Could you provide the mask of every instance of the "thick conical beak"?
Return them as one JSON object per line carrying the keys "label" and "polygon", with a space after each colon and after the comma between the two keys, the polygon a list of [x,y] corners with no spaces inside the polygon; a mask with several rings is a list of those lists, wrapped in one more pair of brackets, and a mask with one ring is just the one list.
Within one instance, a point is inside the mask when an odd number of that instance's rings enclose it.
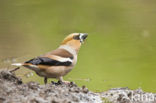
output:
{"label": "thick conical beak", "polygon": [[80,38],[80,42],[83,43],[84,41],[88,36],[88,34],[86,33],[80,33],[80,37],[78,38]]}
{"label": "thick conical beak", "polygon": [[84,41],[88,36],[88,34],[87,33],[83,33],[82,38]]}

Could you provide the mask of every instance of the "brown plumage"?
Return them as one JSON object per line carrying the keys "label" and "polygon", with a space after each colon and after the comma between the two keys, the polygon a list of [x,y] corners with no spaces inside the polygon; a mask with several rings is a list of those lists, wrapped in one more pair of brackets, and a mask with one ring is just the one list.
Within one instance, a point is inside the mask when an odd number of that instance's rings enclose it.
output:
{"label": "brown plumage", "polygon": [[[65,83],[69,83],[67,81],[63,81],[63,76],[64,76],[69,72],[72,70],[75,65],[77,61],[77,54],[81,46],[81,45],[87,37],[87,34],[83,33],[73,33],[66,37],[61,44],[57,49],[45,54],[40,56],[36,58],[34,58],[30,60],[23,63],[15,63],[11,65],[19,66],[17,67],[23,66],[32,70],[36,72],[36,74],[45,78],[44,81],[46,85],[47,82],[47,78],[56,78]],[[15,70],[11,70],[13,71],[17,70],[18,68],[15,69]]]}
{"label": "brown plumage", "polygon": [[64,58],[69,57],[73,57],[73,55],[71,53],[64,49],[57,49],[55,50],[50,52],[44,55],[45,56],[54,55],[62,57],[66,57]]}

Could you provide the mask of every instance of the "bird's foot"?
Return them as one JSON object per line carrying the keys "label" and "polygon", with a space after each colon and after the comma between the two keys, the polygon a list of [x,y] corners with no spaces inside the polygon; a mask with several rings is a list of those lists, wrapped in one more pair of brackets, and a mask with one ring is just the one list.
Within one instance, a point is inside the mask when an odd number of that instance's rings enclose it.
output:
{"label": "bird's foot", "polygon": [[51,83],[57,85],[64,85],[62,84],[68,85],[72,83],[69,81],[60,81],[60,80],[57,82],[52,81]]}
{"label": "bird's foot", "polygon": [[63,84],[70,84],[72,82],[68,81],[64,81],[62,75],[60,78],[59,76],[59,80],[58,83]]}
{"label": "bird's foot", "polygon": [[77,87],[77,86],[74,82],[66,81],[60,81],[60,80],[57,82],[52,81],[50,82],[54,85],[66,85],[72,87]]}

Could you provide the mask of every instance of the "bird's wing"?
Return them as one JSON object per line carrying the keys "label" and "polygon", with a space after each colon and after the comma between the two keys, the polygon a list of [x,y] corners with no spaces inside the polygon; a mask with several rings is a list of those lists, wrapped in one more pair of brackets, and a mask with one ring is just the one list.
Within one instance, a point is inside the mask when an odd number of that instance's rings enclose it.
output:
{"label": "bird's wing", "polygon": [[34,58],[30,60],[25,62],[26,64],[29,63],[27,64],[38,65],[53,66],[70,66],[72,63],[72,59],[68,58],[64,58],[55,56],[52,56],[48,57],[40,57]]}
{"label": "bird's wing", "polygon": [[57,49],[53,51],[43,55],[36,58],[34,58],[30,60],[25,62],[25,65],[35,65],[50,66],[68,66],[72,65],[73,61],[73,55],[71,53],[64,49]]}
{"label": "bird's wing", "polygon": [[45,57],[53,55],[62,57],[66,58],[70,58],[73,59],[73,54],[72,54],[68,51],[64,49],[57,49],[55,50],[54,50],[46,54],[43,55],[41,55]]}

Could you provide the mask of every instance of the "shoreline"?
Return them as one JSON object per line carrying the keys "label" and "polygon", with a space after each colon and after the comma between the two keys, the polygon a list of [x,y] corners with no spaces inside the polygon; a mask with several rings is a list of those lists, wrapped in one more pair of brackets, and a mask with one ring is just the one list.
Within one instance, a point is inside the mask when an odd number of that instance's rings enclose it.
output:
{"label": "shoreline", "polygon": [[113,88],[109,90],[100,93],[96,93],[89,90],[84,86],[80,87],[79,87],[75,84],[72,82],[69,84],[62,84],[53,82],[45,85],[41,85],[37,82],[33,82],[23,83],[22,79],[18,77],[13,73],[9,72],[8,70],[2,69],[0,71],[0,103],[156,103],[156,94],[152,93],[144,92],[142,89],[132,90],[128,88]]}

